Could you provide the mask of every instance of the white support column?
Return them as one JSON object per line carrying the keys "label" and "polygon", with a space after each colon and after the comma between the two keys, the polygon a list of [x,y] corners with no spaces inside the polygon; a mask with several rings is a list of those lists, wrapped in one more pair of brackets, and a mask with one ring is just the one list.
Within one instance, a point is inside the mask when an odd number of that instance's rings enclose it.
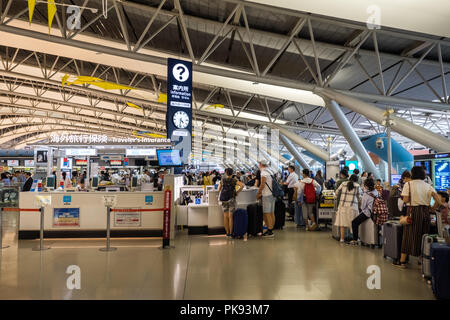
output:
{"label": "white support column", "polygon": [[373,172],[376,178],[380,178],[380,172],[376,168],[372,160],[368,154],[359,138],[353,129],[350,123],[336,101],[332,100],[327,102],[327,107],[334,119],[340,130],[354,152],[361,160],[366,171]]}
{"label": "white support column", "polygon": [[[411,122],[397,116],[391,115],[390,118],[392,121],[391,129],[396,132],[410,139],[438,152],[447,152],[450,148],[450,139],[435,133]],[[385,118],[383,114],[385,111],[379,108],[374,105],[335,91],[327,89],[316,89],[317,93],[330,99],[334,100],[347,108],[364,116],[368,119],[382,125]]]}
{"label": "white support column", "polygon": [[313,144],[309,141],[294,133],[284,128],[278,126],[274,124],[271,124],[271,126],[277,129],[279,129],[280,134],[281,134],[285,136],[290,140],[305,149],[318,157],[323,160],[327,161],[329,160],[329,156],[327,152],[321,148]]}
{"label": "white support column", "polygon": [[311,169],[309,165],[305,160],[300,153],[296,148],[292,142],[286,137],[282,134],[280,134],[280,139],[285,146],[295,159],[296,160],[299,162],[302,167],[307,169]]}

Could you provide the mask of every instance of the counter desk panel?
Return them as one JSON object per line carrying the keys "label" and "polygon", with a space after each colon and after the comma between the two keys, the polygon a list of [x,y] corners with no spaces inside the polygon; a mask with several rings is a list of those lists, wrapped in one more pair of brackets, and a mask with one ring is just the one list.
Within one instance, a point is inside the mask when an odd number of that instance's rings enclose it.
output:
{"label": "counter desk panel", "polygon": [[[44,208],[44,237],[104,237],[106,233],[107,210],[103,202],[103,195],[116,195],[116,204],[112,209],[162,209],[164,205],[164,191],[155,192],[44,192],[40,193],[34,192],[21,192],[19,198],[19,207],[24,209],[37,208],[36,196],[51,196],[51,204]],[[111,237],[130,236],[162,236],[163,210],[147,212],[111,212]],[[19,221],[19,239],[39,237],[40,219],[40,212],[29,212],[21,211]],[[174,210],[171,210],[171,237],[173,240],[175,219]]]}

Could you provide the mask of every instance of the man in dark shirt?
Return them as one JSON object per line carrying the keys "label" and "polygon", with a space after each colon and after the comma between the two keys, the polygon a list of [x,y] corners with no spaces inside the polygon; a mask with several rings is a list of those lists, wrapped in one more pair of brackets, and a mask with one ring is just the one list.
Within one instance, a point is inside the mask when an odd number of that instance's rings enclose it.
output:
{"label": "man in dark shirt", "polygon": [[26,172],[25,174],[26,180],[23,186],[22,191],[27,192],[25,191],[30,191],[33,184],[33,180],[32,176],[30,172]]}

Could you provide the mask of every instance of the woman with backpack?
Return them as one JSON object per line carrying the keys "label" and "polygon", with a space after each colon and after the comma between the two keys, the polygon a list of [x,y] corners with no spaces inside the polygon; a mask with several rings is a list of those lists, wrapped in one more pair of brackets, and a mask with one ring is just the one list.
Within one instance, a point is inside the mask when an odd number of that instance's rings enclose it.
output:
{"label": "woman with backpack", "polygon": [[[233,233],[233,214],[236,209],[236,197],[244,188],[244,184],[240,181],[233,177],[233,171],[230,167],[225,170],[225,176],[221,180],[218,188],[219,196],[219,200],[222,206],[224,214],[224,225],[226,232],[228,238],[231,238]],[[238,185],[240,189],[236,190],[236,185]]]}
{"label": "woman with backpack", "polygon": [[371,217],[373,211],[373,207],[375,198],[379,195],[378,191],[376,190],[374,180],[369,178],[364,181],[363,194],[361,201],[361,209],[360,213],[357,217],[353,219],[352,224],[353,236],[353,240],[350,241],[350,244],[355,245],[358,243],[359,233],[359,226],[365,221]]}
{"label": "woman with backpack", "polygon": [[336,216],[335,226],[340,227],[340,242],[341,244],[345,243],[345,228],[352,228],[352,222],[359,213],[359,209],[360,187],[358,183],[358,177],[353,174],[348,181],[343,182],[336,191],[337,197],[340,199]]}

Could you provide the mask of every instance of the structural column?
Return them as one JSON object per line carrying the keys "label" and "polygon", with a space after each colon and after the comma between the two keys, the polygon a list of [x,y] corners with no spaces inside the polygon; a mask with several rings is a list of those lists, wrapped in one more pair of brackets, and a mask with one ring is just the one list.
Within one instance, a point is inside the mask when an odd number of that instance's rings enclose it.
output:
{"label": "structural column", "polygon": [[366,171],[373,172],[376,178],[380,178],[380,174],[364,147],[358,136],[353,129],[350,123],[341,109],[337,102],[331,100],[327,102],[327,106],[335,121],[340,130],[354,152],[361,160],[363,164]]}
{"label": "structural column", "polygon": [[311,169],[307,162],[305,160],[297,149],[289,139],[282,134],[280,134],[280,139],[285,146],[292,155],[299,163],[302,167],[310,170]]}
{"label": "structural column", "polygon": [[325,161],[329,161],[329,156],[327,152],[321,148],[313,144],[309,141],[294,133],[284,128],[278,126],[274,124],[271,124],[272,127],[278,129],[280,133],[280,135],[284,135],[285,136],[293,142],[310,152],[319,158]]}
{"label": "structural column", "polygon": [[[450,139],[426,129],[402,118],[390,114],[390,120],[392,120],[391,129],[396,132],[410,139],[438,152],[447,152],[450,148]],[[349,96],[329,89],[322,89],[315,89],[315,93],[319,94],[325,97],[336,101],[347,108],[366,117],[367,118],[381,125],[385,119],[384,114],[383,116],[384,111],[374,105]]]}

